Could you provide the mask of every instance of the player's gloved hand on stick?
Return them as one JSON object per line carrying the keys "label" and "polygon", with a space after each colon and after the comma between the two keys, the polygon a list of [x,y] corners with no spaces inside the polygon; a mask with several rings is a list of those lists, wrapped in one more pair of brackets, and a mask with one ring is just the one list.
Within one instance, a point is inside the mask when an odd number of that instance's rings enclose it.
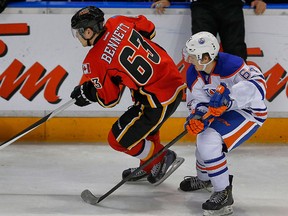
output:
{"label": "player's gloved hand on stick", "polygon": [[187,131],[192,134],[195,135],[204,131],[210,124],[213,120],[211,117],[209,117],[205,119],[203,119],[204,114],[205,116],[206,111],[204,111],[205,109],[208,110],[206,106],[204,110],[203,107],[204,106],[197,106],[193,112],[186,118],[186,122],[184,126]]}
{"label": "player's gloved hand on stick", "polygon": [[211,98],[209,104],[209,110],[211,114],[212,115],[216,117],[220,116],[231,106],[232,102],[230,96],[229,97],[230,91],[225,83],[221,83],[216,89],[216,91],[212,97]]}
{"label": "player's gloved hand on stick", "polygon": [[76,99],[75,105],[82,107],[90,104],[97,101],[96,93],[97,91],[92,82],[91,81],[87,81],[80,85],[76,86],[72,92],[70,96],[72,99]]}

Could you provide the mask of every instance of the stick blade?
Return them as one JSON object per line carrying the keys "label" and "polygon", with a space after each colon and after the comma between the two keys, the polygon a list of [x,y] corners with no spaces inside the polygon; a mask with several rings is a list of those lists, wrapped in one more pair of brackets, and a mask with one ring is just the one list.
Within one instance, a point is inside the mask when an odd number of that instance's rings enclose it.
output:
{"label": "stick blade", "polygon": [[83,201],[92,205],[97,205],[99,201],[99,198],[94,195],[90,190],[87,189],[85,190],[81,193],[81,197]]}

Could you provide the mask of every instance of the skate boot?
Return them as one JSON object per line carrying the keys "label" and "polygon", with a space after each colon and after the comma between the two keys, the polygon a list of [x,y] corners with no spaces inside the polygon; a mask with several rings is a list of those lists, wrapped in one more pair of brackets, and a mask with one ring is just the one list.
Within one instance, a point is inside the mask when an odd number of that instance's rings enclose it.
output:
{"label": "skate boot", "polygon": [[[132,176],[128,181],[129,183],[129,181],[132,182],[142,180],[148,180],[145,178],[149,175],[148,174],[146,171],[142,170],[139,171]],[[122,179],[124,179],[128,176],[135,170],[138,168],[129,168],[125,170],[122,173]]]}
{"label": "skate boot", "polygon": [[180,187],[179,189],[186,192],[191,191],[195,191],[201,189],[205,189],[211,192],[211,188],[213,187],[210,180],[206,181],[199,180],[197,176],[196,177],[192,176],[186,176],[182,182],[180,183]]}
{"label": "skate boot", "polygon": [[184,161],[184,158],[178,157],[177,157],[176,153],[170,150],[167,150],[167,152],[162,161],[153,166],[153,167],[150,174],[148,175],[147,180],[152,184],[156,186],[160,184],[172,174]]}
{"label": "skate boot", "polygon": [[[218,192],[214,192],[211,196],[209,200],[202,204],[202,208],[204,211],[203,216],[224,216],[233,214],[233,210],[232,205],[234,202],[232,194],[232,184],[228,185],[223,191]],[[233,177],[229,176],[231,183]]]}

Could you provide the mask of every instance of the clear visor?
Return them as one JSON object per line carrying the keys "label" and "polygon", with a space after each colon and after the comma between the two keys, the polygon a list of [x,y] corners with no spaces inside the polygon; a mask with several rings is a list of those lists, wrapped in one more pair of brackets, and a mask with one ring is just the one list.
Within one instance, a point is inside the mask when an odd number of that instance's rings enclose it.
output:
{"label": "clear visor", "polygon": [[185,46],[182,50],[182,56],[185,61],[189,63],[193,63],[192,64],[198,61],[197,56],[192,54],[189,54],[186,47]]}
{"label": "clear visor", "polygon": [[71,28],[72,35],[74,38],[78,38],[79,34],[79,33],[78,29],[75,29]]}
{"label": "clear visor", "polygon": [[80,34],[81,35],[82,34],[83,36],[84,32],[84,28],[75,29],[71,28],[71,31],[74,38],[78,38]]}

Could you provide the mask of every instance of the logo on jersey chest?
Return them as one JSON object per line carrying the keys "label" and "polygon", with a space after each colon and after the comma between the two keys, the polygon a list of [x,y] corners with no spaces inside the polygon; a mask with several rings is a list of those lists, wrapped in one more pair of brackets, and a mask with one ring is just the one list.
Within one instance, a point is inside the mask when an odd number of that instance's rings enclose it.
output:
{"label": "logo on jersey chest", "polygon": [[82,69],[84,74],[91,74],[90,64],[88,63],[86,63],[82,65]]}
{"label": "logo on jersey chest", "polygon": [[207,88],[205,89],[204,89],[207,95],[210,97],[213,95],[214,95],[214,94],[216,90],[213,88]]}

